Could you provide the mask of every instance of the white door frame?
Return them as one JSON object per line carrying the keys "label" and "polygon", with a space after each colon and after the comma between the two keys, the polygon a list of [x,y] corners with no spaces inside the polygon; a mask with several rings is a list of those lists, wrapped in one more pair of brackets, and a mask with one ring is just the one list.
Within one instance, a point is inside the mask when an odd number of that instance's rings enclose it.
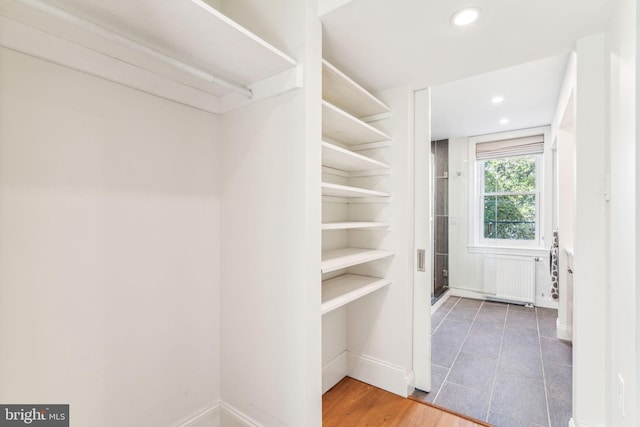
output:
{"label": "white door frame", "polygon": [[[432,252],[431,201],[431,169],[430,154],[431,150],[430,125],[430,88],[414,91],[414,242],[413,331],[413,368],[415,383],[415,388],[425,391],[431,391],[431,308],[432,260],[433,256]],[[418,271],[418,258],[417,254],[419,249],[424,249],[424,271]]]}

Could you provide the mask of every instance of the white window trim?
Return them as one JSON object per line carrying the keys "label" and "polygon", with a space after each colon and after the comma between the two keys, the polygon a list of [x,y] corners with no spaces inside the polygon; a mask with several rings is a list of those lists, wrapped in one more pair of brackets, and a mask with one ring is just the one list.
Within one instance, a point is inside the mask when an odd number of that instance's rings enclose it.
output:
{"label": "white window trim", "polygon": [[[468,165],[469,171],[468,196],[468,216],[469,220],[468,235],[468,248],[470,252],[481,253],[490,253],[497,250],[514,251],[548,251],[544,246],[546,188],[545,175],[545,163],[549,133],[549,127],[536,127],[527,129],[470,137],[468,145]],[[518,240],[487,239],[481,238],[482,232],[480,194],[476,154],[476,144],[493,141],[520,138],[544,134],[545,144],[545,152],[540,155],[536,170],[536,180],[538,192],[536,199],[536,204],[538,223],[536,229],[536,239],[530,241]]]}
{"label": "white window trim", "polygon": [[483,227],[483,193],[482,188],[484,184],[484,177],[483,170],[477,167],[479,163],[483,163],[487,160],[474,160],[476,164],[476,174],[475,183],[476,187],[475,214],[476,214],[479,228],[476,232],[476,236],[479,246],[488,247],[498,246],[507,247],[530,247],[537,248],[541,246],[541,217],[542,181],[542,176],[541,172],[543,159],[543,154],[531,155],[536,158],[536,168],[535,173],[536,187],[536,191],[529,193],[534,195],[536,203],[535,208],[536,212],[535,237],[531,240],[492,239],[484,238]]}

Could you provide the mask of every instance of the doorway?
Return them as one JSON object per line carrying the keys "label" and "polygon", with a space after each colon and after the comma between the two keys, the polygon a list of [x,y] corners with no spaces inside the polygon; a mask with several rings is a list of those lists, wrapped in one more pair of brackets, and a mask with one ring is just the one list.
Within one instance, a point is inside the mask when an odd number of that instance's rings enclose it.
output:
{"label": "doorway", "polygon": [[[425,192],[421,194],[416,180],[416,219],[428,217],[430,228],[428,235],[431,249],[432,269],[428,285],[433,291],[430,302],[434,300],[436,289],[448,286],[451,298],[432,314],[429,344],[429,387],[421,396],[426,400],[498,425],[521,422],[525,407],[518,409],[519,401],[538,409],[527,416],[541,426],[555,425],[561,420],[566,424],[571,415],[571,388],[562,388],[557,382],[570,385],[572,375],[571,344],[557,339],[558,303],[552,299],[550,290],[548,237],[552,235],[553,178],[550,131],[540,131],[542,152],[528,153],[541,160],[512,162],[531,167],[531,172],[524,172],[536,186],[534,190],[524,189],[534,195],[480,193],[477,179],[487,177],[478,166],[478,159],[470,141],[484,142],[482,135],[519,131],[524,129],[550,127],[568,56],[545,59],[542,64],[523,64],[521,71],[528,75],[539,66],[548,70],[537,74],[547,77],[523,86],[537,94],[536,103],[522,114],[518,114],[514,97],[500,97],[499,85],[527,81],[513,76],[518,70],[501,70],[495,85],[470,81],[462,82],[458,94],[449,90],[449,105],[455,106],[444,114],[449,119],[456,116],[456,109],[465,110],[482,91],[489,93],[479,106],[464,130],[457,129],[454,119],[444,123],[448,130],[440,128],[437,97],[438,87],[431,88],[426,107],[420,107],[416,97],[416,112],[428,110],[430,127],[424,134],[416,135],[416,146],[427,137],[431,151],[421,164],[416,149],[416,175],[422,167],[427,173]],[[532,277],[532,294],[526,299],[535,306],[530,308],[517,298],[494,301],[497,276],[508,276],[504,261],[518,261]],[[517,204],[511,204],[513,217],[503,218],[496,214],[493,227],[486,228],[485,207],[488,196],[499,202],[526,199],[537,218],[526,216]],[[509,246],[495,225],[508,223],[510,229],[522,231],[514,234],[518,239],[531,241]],[[438,164],[438,141],[446,141],[446,165]],[[551,94],[546,101],[547,117],[540,116],[540,96],[542,92]],[[430,202],[425,214],[419,210],[418,198],[426,194]],[[416,114],[416,129],[423,118]],[[441,227],[446,222],[446,241]],[[502,167],[504,161],[490,163]],[[549,80],[550,75],[558,76],[554,82]],[[495,202],[493,213],[500,212]],[[470,399],[462,398],[466,391]],[[448,202],[442,204],[445,194]]]}

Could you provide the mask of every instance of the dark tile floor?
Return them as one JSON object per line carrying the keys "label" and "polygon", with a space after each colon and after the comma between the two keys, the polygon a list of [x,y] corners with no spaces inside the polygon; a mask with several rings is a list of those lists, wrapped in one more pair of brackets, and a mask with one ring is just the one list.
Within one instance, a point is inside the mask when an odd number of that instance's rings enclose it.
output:
{"label": "dark tile floor", "polygon": [[572,345],[556,338],[557,310],[541,308],[528,308],[518,305],[451,297],[432,316],[432,390],[429,394],[415,390],[414,396],[501,427],[566,427],[571,416],[572,376]]}

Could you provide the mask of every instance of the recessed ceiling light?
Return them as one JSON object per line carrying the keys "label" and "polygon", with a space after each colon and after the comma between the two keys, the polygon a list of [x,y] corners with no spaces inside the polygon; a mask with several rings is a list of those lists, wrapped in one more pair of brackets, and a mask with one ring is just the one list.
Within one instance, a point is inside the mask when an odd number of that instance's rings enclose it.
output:
{"label": "recessed ceiling light", "polygon": [[452,24],[459,26],[464,26],[470,24],[474,22],[478,19],[480,13],[480,9],[476,7],[470,7],[461,10],[457,12],[452,15],[451,20]]}
{"label": "recessed ceiling light", "polygon": [[504,101],[504,97],[500,96],[494,96],[491,100],[492,103],[494,104],[498,104],[503,102]]}
{"label": "recessed ceiling light", "polygon": [[500,119],[499,123],[501,124],[505,124],[509,123],[509,119],[505,118],[501,118],[503,119]]}

